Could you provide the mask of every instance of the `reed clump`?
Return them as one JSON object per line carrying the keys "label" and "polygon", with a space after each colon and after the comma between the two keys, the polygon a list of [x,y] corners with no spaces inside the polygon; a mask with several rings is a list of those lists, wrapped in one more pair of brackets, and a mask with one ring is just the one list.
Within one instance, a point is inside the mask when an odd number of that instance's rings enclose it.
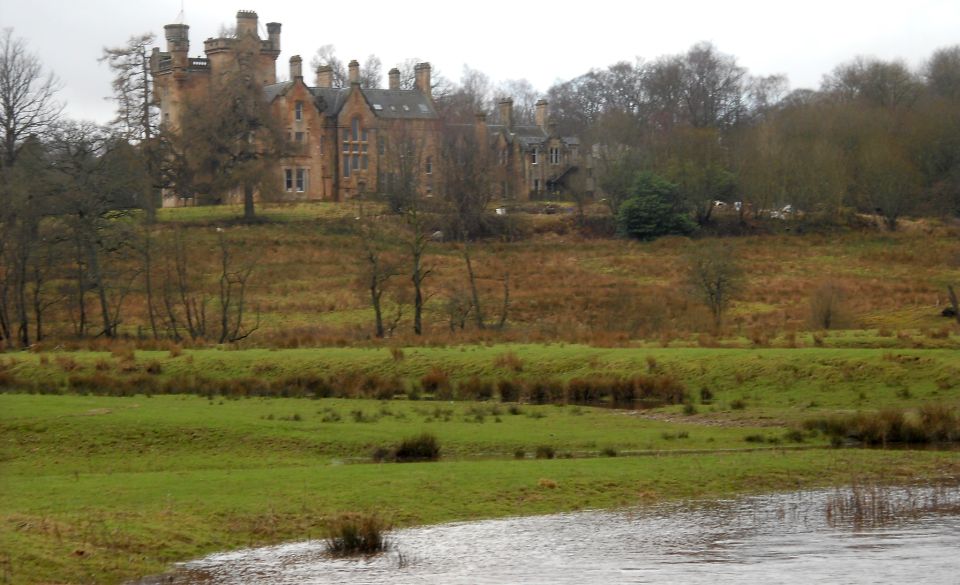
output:
{"label": "reed clump", "polygon": [[343,513],[328,520],[326,524],[327,536],[325,542],[326,551],[330,554],[337,556],[354,556],[371,555],[383,552],[389,549],[389,542],[386,536],[390,526],[376,514],[348,513]]}
{"label": "reed clump", "polygon": [[838,441],[849,440],[871,445],[885,445],[889,443],[923,444],[928,443],[953,442],[960,440],[960,417],[954,409],[946,405],[930,403],[922,406],[916,411],[890,408],[874,412],[863,412],[847,415],[840,415],[808,419],[803,424],[804,429],[818,431]]}

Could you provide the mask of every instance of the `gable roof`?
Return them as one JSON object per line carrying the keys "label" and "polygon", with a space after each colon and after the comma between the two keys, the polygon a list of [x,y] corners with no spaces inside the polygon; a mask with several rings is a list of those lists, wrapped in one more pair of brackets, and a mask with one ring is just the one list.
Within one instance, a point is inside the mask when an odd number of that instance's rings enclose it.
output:
{"label": "gable roof", "polygon": [[362,89],[362,93],[376,115],[383,118],[424,119],[436,119],[438,115],[430,99],[420,91],[414,90],[367,89]]}
{"label": "gable roof", "polygon": [[315,102],[320,111],[328,115],[335,115],[341,110],[349,93],[349,88],[332,88],[310,87],[308,89],[315,98]]}

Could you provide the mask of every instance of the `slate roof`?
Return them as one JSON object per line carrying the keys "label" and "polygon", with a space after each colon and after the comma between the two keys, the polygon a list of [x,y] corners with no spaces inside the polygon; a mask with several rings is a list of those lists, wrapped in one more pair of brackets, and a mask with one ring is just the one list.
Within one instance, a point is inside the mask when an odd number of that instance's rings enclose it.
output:
{"label": "slate roof", "polygon": [[[438,115],[431,101],[421,92],[413,90],[361,89],[362,94],[376,115],[381,118],[404,119],[436,119]],[[309,87],[310,91],[322,112],[327,115],[336,115],[342,109],[350,92],[350,88],[331,88]],[[268,101],[272,101],[287,91],[293,83],[288,81],[270,85],[264,87],[265,96]]]}
{"label": "slate roof", "polygon": [[309,90],[314,96],[322,112],[328,115],[333,115],[339,112],[343,106],[349,93],[349,88],[330,88],[310,87]]}
{"label": "slate roof", "polygon": [[431,101],[421,91],[413,90],[363,89],[362,93],[378,117],[387,118],[426,119],[436,119],[438,115]]}
{"label": "slate roof", "polygon": [[272,102],[277,97],[285,92],[292,85],[292,81],[286,81],[264,86],[264,93],[268,103]]}

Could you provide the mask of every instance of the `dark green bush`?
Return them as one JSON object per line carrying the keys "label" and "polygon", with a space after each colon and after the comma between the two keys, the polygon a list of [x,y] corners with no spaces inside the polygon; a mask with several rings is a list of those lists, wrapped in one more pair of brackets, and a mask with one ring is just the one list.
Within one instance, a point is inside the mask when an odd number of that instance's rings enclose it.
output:
{"label": "dark green bush", "polygon": [[440,445],[438,440],[435,435],[428,433],[424,433],[418,436],[407,438],[400,442],[394,451],[394,459],[398,462],[435,461],[440,458]]}

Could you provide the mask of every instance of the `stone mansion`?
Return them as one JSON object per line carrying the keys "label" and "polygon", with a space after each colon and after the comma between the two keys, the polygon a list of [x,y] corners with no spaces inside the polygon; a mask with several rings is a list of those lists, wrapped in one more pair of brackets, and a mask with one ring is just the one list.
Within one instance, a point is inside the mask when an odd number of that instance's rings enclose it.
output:
{"label": "stone mansion", "polygon": [[[385,177],[391,172],[392,148],[409,137],[418,137],[424,149],[417,163],[419,189],[425,196],[432,192],[436,176],[441,173],[438,135],[447,124],[438,113],[431,86],[431,64],[416,64],[414,88],[401,90],[400,71],[391,69],[387,88],[361,88],[359,63],[350,61],[348,83],[335,88],[333,70],[323,65],[316,72],[314,87],[304,81],[301,57],[289,58],[289,81],[277,82],[276,61],[281,51],[281,23],[266,23],[267,38],[260,37],[257,13],[243,10],[236,14],[236,36],[205,39],[205,57],[190,57],[189,27],[185,24],[165,25],[167,50],[153,49],[150,66],[163,123],[176,128],[186,102],[205,99],[215,88],[214,79],[237,68],[237,43],[251,35],[260,46],[254,73],[262,84],[264,96],[293,146],[276,168],[276,182],[287,199],[345,201],[362,192],[375,193],[385,189]],[[498,101],[499,124],[488,124],[484,114],[477,114],[472,126],[479,145],[488,148],[491,187],[500,198],[523,200],[570,189],[571,180],[583,166],[578,138],[558,136],[550,122],[547,102],[541,99],[536,105],[535,125],[513,124],[513,101],[508,97]],[[164,194],[164,207],[195,204],[170,192]]]}

